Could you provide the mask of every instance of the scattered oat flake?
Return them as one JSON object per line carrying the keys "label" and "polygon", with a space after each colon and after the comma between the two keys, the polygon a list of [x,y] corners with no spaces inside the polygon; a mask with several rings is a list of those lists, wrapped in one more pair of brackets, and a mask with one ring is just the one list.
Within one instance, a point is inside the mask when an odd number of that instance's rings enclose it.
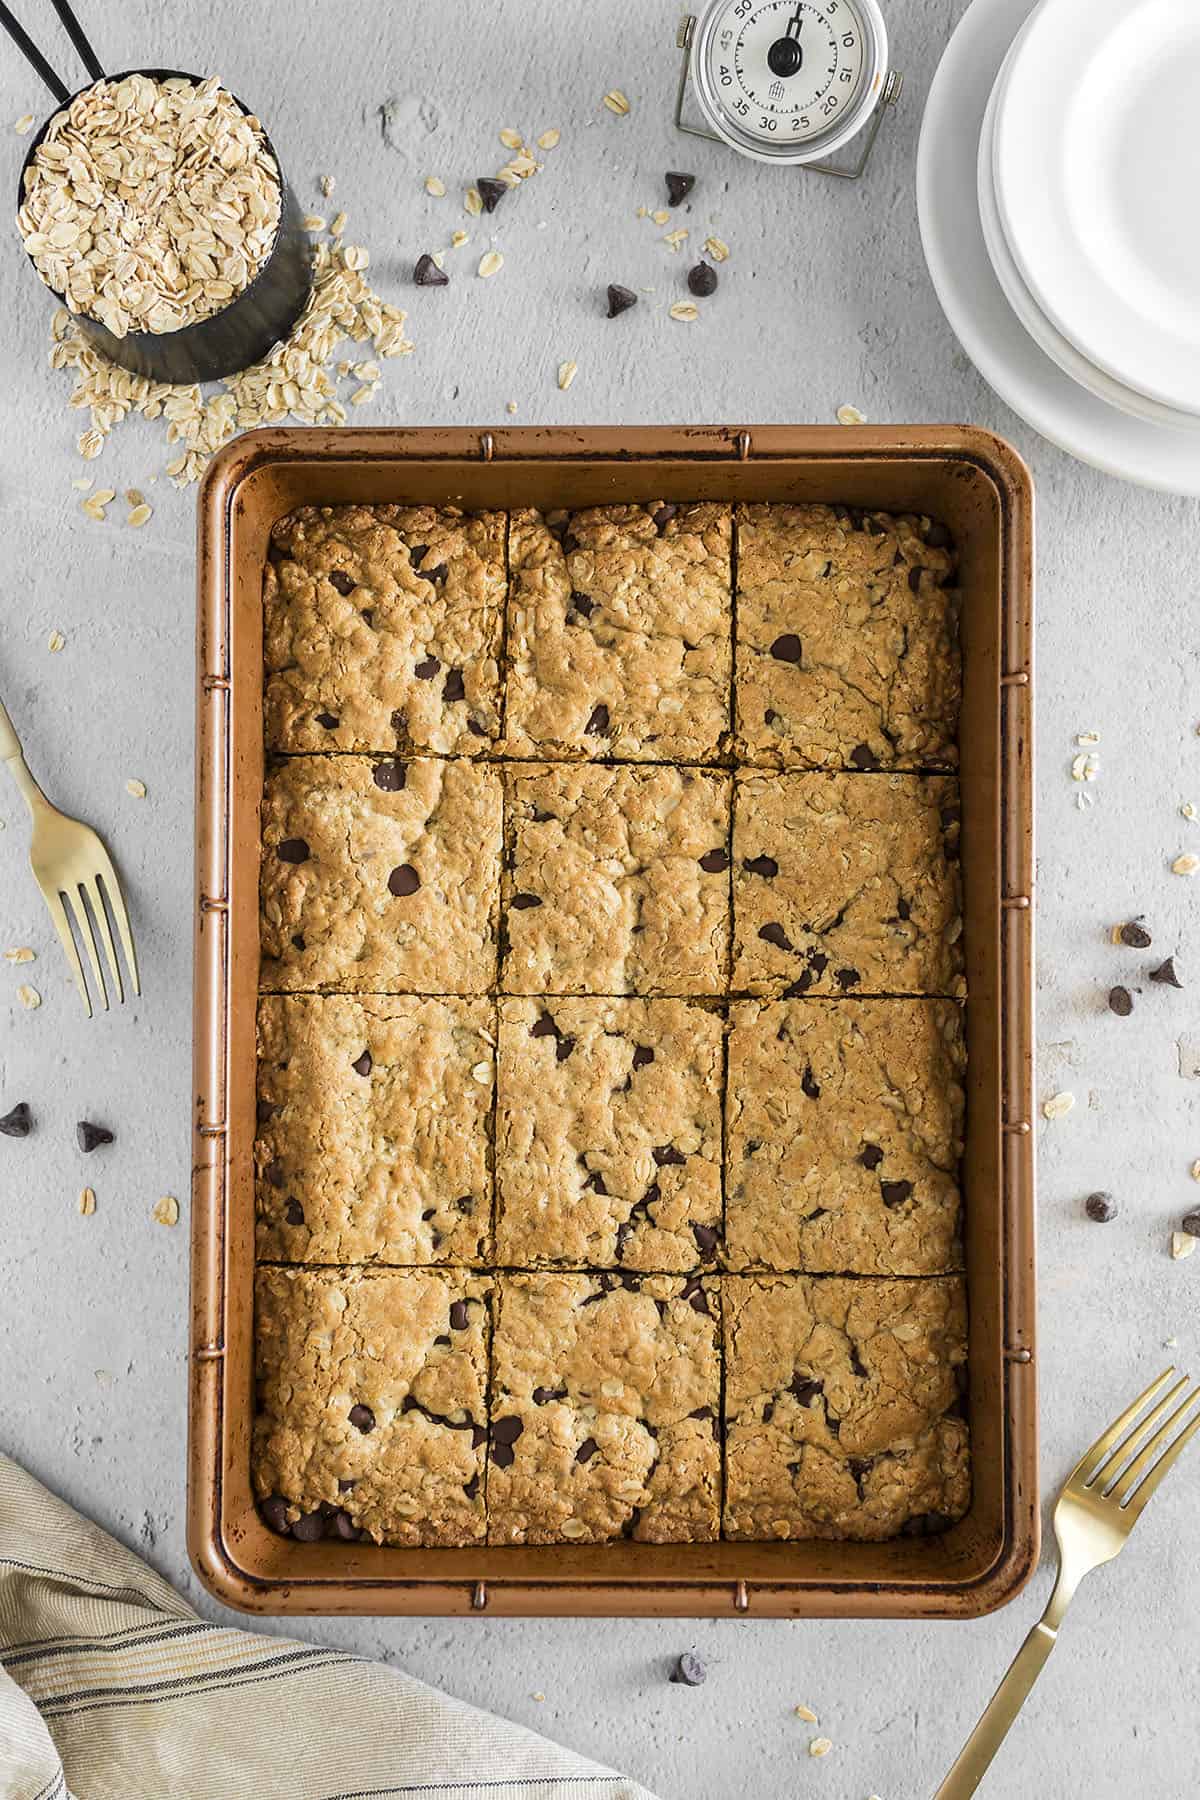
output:
{"label": "scattered oat flake", "polygon": [[1100,761],[1093,753],[1081,752],[1073,758],[1071,766],[1071,779],[1077,782],[1093,781],[1098,777],[1100,770]]}
{"label": "scattered oat flake", "polygon": [[1188,820],[1194,820],[1197,816],[1197,809],[1194,803],[1188,802],[1181,805],[1180,810],[1181,816]]}
{"label": "scattered oat flake", "polygon": [[33,1010],[41,1006],[41,997],[39,991],[27,984],[23,984],[17,988],[17,996],[22,1006],[27,1010]]}
{"label": "scattered oat flake", "polygon": [[604,95],[604,104],[610,111],[619,116],[626,116],[630,111],[630,103],[626,95],[620,90],[614,89]]}
{"label": "scattered oat flake", "polygon": [[63,649],[66,641],[64,635],[56,629],[51,631],[48,638],[48,650],[52,653],[57,653]]}
{"label": "scattered oat flake", "polygon": [[721,262],[727,259],[730,253],[728,245],[715,235],[709,235],[705,241],[705,248],[711,258],[715,261]]}
{"label": "scattered oat flake", "polygon": [[173,1226],[177,1224],[179,1219],[179,1205],[175,1196],[167,1195],[160,1198],[154,1205],[153,1214],[155,1221],[164,1226]]}
{"label": "scattered oat flake", "polygon": [[847,426],[861,425],[868,422],[866,416],[855,405],[845,404],[838,407],[836,414],[837,421],[841,424]]}
{"label": "scattered oat flake", "polygon": [[328,198],[333,194],[336,184],[335,178],[331,175],[325,174],[320,179],[319,185],[323,197]]}
{"label": "scattered oat flake", "polygon": [[499,141],[507,148],[515,151],[521,149],[523,141],[521,134],[510,128],[505,128],[498,133]]}
{"label": "scattered oat flake", "polygon": [[807,1707],[803,1705],[797,1705],[794,1710],[797,1717],[810,1724],[815,1724],[818,1722],[817,1715]]}
{"label": "scattered oat flake", "polygon": [[306,214],[302,220],[302,225],[305,230],[312,233],[318,233],[324,231],[327,227],[327,220],[320,214]]}
{"label": "scattered oat flake", "polygon": [[71,484],[74,489],[81,492],[87,492],[93,484],[94,477],[79,476],[73,479]]}
{"label": "scattered oat flake", "polygon": [[144,501],[132,507],[127,516],[126,522],[129,527],[139,528],[145,525],[152,516],[153,508],[147,503]]}
{"label": "scattered oat flake", "polygon": [[104,435],[101,431],[95,428],[91,428],[83,433],[77,440],[77,448],[81,456],[88,460],[93,459],[99,455],[103,447]]}
{"label": "scattered oat flake", "polygon": [[469,235],[465,230],[459,229],[452,234],[451,243],[451,248],[461,248],[469,242]]}
{"label": "scattered oat flake", "polygon": [[146,797],[147,790],[144,782],[137,778],[131,778],[125,782],[126,792],[132,797],[141,799]]}
{"label": "scattered oat flake", "polygon": [[78,1211],[82,1216],[90,1216],[96,1212],[96,1196],[94,1190],[90,1187],[84,1187],[79,1194],[77,1203]]}
{"label": "scattered oat flake", "polygon": [[430,196],[438,198],[444,197],[447,190],[444,182],[434,174],[425,178],[424,184],[425,190]]}
{"label": "scattered oat flake", "polygon": [[129,506],[134,507],[143,504],[145,498],[143,493],[138,489],[134,487],[130,487],[125,490],[124,497]]}
{"label": "scattered oat flake", "polygon": [[1087,747],[1098,745],[1101,741],[1099,733],[1092,731],[1087,731],[1077,734],[1075,741],[1078,746]]}
{"label": "scattered oat flake", "polygon": [[19,135],[26,135],[34,123],[34,115],[29,112],[17,118],[13,127],[15,133]]}
{"label": "scattered oat flake", "polygon": [[676,302],[669,307],[669,317],[681,322],[692,322],[699,318],[699,310],[693,302]]}
{"label": "scattered oat flake", "polygon": [[676,253],[690,235],[687,228],[680,227],[664,235],[663,241]]}
{"label": "scattered oat flake", "polygon": [[822,1758],[828,1755],[833,1749],[833,1741],[826,1737],[817,1737],[809,1742],[808,1751],[810,1757]]}
{"label": "scattered oat flake", "polygon": [[24,964],[36,960],[36,954],[32,947],[26,946],[17,946],[5,950],[4,955],[5,960],[11,964]]}
{"label": "scattered oat flake", "polygon": [[531,1694],[531,1699],[535,1702],[540,1703],[545,1701],[546,1697],[545,1693],[541,1691],[536,1691]]}
{"label": "scattered oat flake", "polygon": [[578,371],[578,365],[572,359],[559,364],[557,374],[557,384],[560,390],[567,390],[574,380]]}
{"label": "scattered oat flake", "polygon": [[539,135],[537,139],[537,146],[543,150],[550,150],[556,147],[560,142],[561,134],[557,128],[550,128]]}
{"label": "scattered oat flake", "polygon": [[344,233],[347,222],[347,216],[345,211],[339,211],[334,218],[329,228],[332,236],[339,237]]}
{"label": "scattered oat flake", "polygon": [[1172,1231],[1170,1243],[1170,1253],[1173,1260],[1181,1260],[1193,1254],[1200,1240],[1183,1231]]}
{"label": "scattered oat flake", "polygon": [[482,215],[483,207],[482,199],[476,187],[468,187],[464,195],[464,211],[473,216]]}
{"label": "scattered oat flake", "polygon": [[357,406],[365,404],[373,398],[376,391],[376,384],[367,383],[357,387],[350,396],[350,404]]}
{"label": "scattered oat flake", "polygon": [[1066,1090],[1049,1097],[1043,1104],[1042,1109],[1043,1116],[1047,1119],[1055,1119],[1066,1115],[1075,1106],[1075,1096]]}
{"label": "scattered oat flake", "polygon": [[1183,876],[1192,876],[1200,869],[1200,856],[1190,852],[1179,855],[1171,864],[1172,873]]}
{"label": "scattered oat flake", "polygon": [[1195,1181],[1200,1181],[1200,1159],[1196,1159],[1190,1166],[1190,1175]]}
{"label": "scattered oat flake", "polygon": [[504,258],[500,252],[493,250],[485,253],[479,262],[477,273],[480,278],[489,278],[499,271],[503,265]]}
{"label": "scattered oat flake", "polygon": [[516,414],[518,410],[518,403],[514,400],[509,400],[506,404],[506,411],[510,414]]}
{"label": "scattered oat flake", "polygon": [[636,216],[639,218],[645,218],[649,216],[649,209],[644,205],[639,205],[636,210]]}
{"label": "scattered oat flake", "polygon": [[668,223],[670,219],[670,212],[666,209],[658,209],[649,215],[656,225],[664,225]]}

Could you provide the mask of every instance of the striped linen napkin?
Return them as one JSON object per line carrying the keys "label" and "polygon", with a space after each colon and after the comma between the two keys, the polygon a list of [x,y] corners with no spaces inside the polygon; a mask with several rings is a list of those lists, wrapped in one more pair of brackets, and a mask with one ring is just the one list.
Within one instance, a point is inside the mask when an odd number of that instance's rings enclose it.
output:
{"label": "striped linen napkin", "polygon": [[139,1558],[0,1454],[0,1800],[287,1800],[376,1800],[414,1795],[424,1800],[655,1800],[643,1787],[509,1722],[476,1710],[396,1670],[327,1648],[207,1624]]}

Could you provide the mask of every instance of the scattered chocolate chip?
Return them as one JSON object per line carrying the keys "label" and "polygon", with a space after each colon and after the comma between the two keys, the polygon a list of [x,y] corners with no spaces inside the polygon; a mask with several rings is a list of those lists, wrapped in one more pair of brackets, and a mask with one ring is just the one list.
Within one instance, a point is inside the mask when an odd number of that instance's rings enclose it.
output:
{"label": "scattered chocolate chip", "polygon": [[449,276],[434,260],[432,254],[424,253],[418,259],[414,267],[413,280],[416,285],[442,287],[449,285]]}
{"label": "scattered chocolate chip", "polygon": [[839,988],[844,992],[860,983],[861,977],[859,970],[850,967],[835,970],[835,979]]}
{"label": "scattered chocolate chip", "polygon": [[15,1138],[23,1138],[29,1136],[32,1129],[32,1114],[28,1102],[20,1102],[0,1118],[0,1134]]}
{"label": "scattered chocolate chip", "polygon": [[490,177],[478,177],[475,185],[486,213],[492,213],[509,190],[505,183]]}
{"label": "scattered chocolate chip", "polygon": [[468,718],[468,729],[471,733],[479,738],[486,738],[488,734],[485,726],[480,722],[473,718]]}
{"label": "scattered chocolate chip", "polygon": [[431,655],[414,666],[414,676],[421,680],[432,680],[438,673],[441,665],[438,659]]}
{"label": "scattered chocolate chip", "polygon": [[610,728],[610,714],[608,706],[602,703],[594,708],[585,726],[585,732],[590,735],[608,735]]}
{"label": "scattered chocolate chip", "polygon": [[859,1378],[868,1378],[869,1371],[862,1361],[858,1351],[857,1345],[851,1342],[850,1363],[852,1373]]}
{"label": "scattered chocolate chip", "polygon": [[327,730],[334,730],[340,725],[340,718],[326,711],[322,711],[315,716],[317,724]]}
{"label": "scattered chocolate chip", "polygon": [[349,1411],[349,1422],[365,1435],[374,1430],[376,1422],[374,1413],[369,1407],[361,1403],[356,1403]]}
{"label": "scattered chocolate chip", "polygon": [[465,688],[463,675],[460,669],[453,669],[448,672],[443,688],[443,701],[447,703],[456,703],[462,701],[465,697]]}
{"label": "scattered chocolate chip", "polygon": [[695,183],[695,176],[690,173],[678,171],[666,171],[665,178],[669,205],[673,207],[679,205],[691,191]]}
{"label": "scattered chocolate chip", "polygon": [[1085,1202],[1085,1210],[1089,1219],[1102,1223],[1110,1222],[1118,1216],[1119,1208],[1112,1195],[1104,1191],[1098,1191],[1089,1195]]}
{"label": "scattered chocolate chip", "polygon": [[305,1224],[305,1215],[301,1203],[293,1197],[289,1197],[285,1209],[285,1218],[287,1223],[292,1226],[301,1226]]}
{"label": "scattered chocolate chip", "polygon": [[652,513],[652,521],[660,537],[666,526],[676,516],[678,508],[677,503],[664,503]]}
{"label": "scattered chocolate chip", "polygon": [[374,763],[372,771],[372,780],[379,789],[388,792],[402,791],[406,784],[406,768],[398,759]]}
{"label": "scattered chocolate chip", "polygon": [[779,865],[775,858],[768,855],[759,855],[743,861],[743,867],[749,873],[767,878],[774,878],[779,873]]}
{"label": "scattered chocolate chip", "polygon": [[810,1099],[815,1101],[820,1098],[821,1089],[812,1072],[811,1065],[806,1065],[801,1081],[801,1087],[804,1094]]}
{"label": "scattered chocolate chip", "polygon": [[683,1166],[686,1161],[686,1156],[672,1145],[654,1147],[653,1154],[654,1161],[657,1167],[672,1166]]}
{"label": "scattered chocolate chip", "polygon": [[729,867],[729,857],[723,849],[714,849],[707,852],[699,858],[699,866],[707,873],[720,873]]}
{"label": "scattered chocolate chip", "polygon": [[500,1467],[510,1467],[515,1460],[515,1454],[512,1447],[520,1436],[524,1428],[522,1419],[511,1416],[497,1419],[491,1426],[491,1456],[496,1465]]}
{"label": "scattered chocolate chip", "polygon": [[701,1257],[708,1258],[715,1255],[718,1242],[718,1233],[715,1228],[700,1224],[692,1224],[692,1231]]}
{"label": "scattered chocolate chip", "polygon": [[1150,932],[1136,920],[1122,924],[1119,933],[1120,942],[1127,947],[1139,949],[1149,948],[1153,942]]}
{"label": "scattered chocolate chip", "polygon": [[718,277],[715,269],[702,258],[687,274],[687,285],[690,292],[696,297],[706,297],[714,293],[718,285]]}
{"label": "scattered chocolate chip", "polygon": [[793,947],[782,926],[777,922],[769,922],[759,929],[758,936],[761,940],[771,944],[783,950],[791,952]]}
{"label": "scattered chocolate chip", "polygon": [[857,769],[866,770],[874,767],[876,760],[868,745],[860,743],[851,750],[849,758],[850,763]]}
{"label": "scattered chocolate chip", "polygon": [[1172,955],[1156,968],[1150,971],[1149,980],[1158,983],[1171,986],[1181,990],[1183,985],[1179,979],[1174,964],[1174,959]]}
{"label": "scattered chocolate chip", "polygon": [[885,1205],[889,1207],[896,1207],[901,1205],[910,1198],[913,1192],[913,1185],[910,1181],[902,1179],[891,1181],[881,1181],[880,1186],[881,1196]]}
{"label": "scattered chocolate chip", "polygon": [[1129,990],[1122,986],[1114,986],[1108,993],[1108,1006],[1113,1013],[1121,1017],[1128,1017],[1133,1011],[1133,997]]}
{"label": "scattered chocolate chip", "polygon": [[911,905],[903,896],[899,896],[897,902],[897,917],[902,921],[908,921],[911,917]]}
{"label": "scattered chocolate chip", "polygon": [[88,1153],[99,1147],[110,1144],[114,1141],[114,1134],[109,1128],[87,1121],[79,1121],[76,1126],[77,1140],[81,1151]]}
{"label": "scattered chocolate chip", "polygon": [[553,1018],[548,1013],[542,1013],[530,1028],[530,1036],[537,1038],[552,1036],[556,1038],[560,1036],[559,1029]]}
{"label": "scattered chocolate chip", "polygon": [[348,574],[343,571],[335,569],[329,573],[327,579],[337,592],[344,597],[348,596],[354,589],[357,584]]}
{"label": "scattered chocolate chip", "polygon": [[1192,1237],[1200,1237],[1200,1212],[1194,1211],[1185,1215],[1181,1221],[1181,1227],[1184,1233]]}
{"label": "scattered chocolate chip", "polygon": [[808,1406],[817,1397],[823,1393],[823,1381],[804,1376],[796,1372],[789,1385],[790,1391],[801,1405]]}
{"label": "scattered chocolate chip", "polygon": [[396,897],[407,897],[417,892],[421,886],[420,876],[414,867],[406,864],[394,868],[388,878],[388,890]]}
{"label": "scattered chocolate chip", "polygon": [[300,864],[309,859],[310,851],[307,841],[302,838],[289,838],[277,843],[276,854],[279,861],[290,864]]}
{"label": "scattered chocolate chip", "polygon": [[541,898],[531,893],[524,892],[513,895],[510,905],[517,910],[525,910],[542,906],[543,902]]}
{"label": "scattered chocolate chip", "polygon": [[394,709],[390,716],[390,723],[392,731],[399,737],[403,735],[407,728],[407,722],[406,713],[401,709]]}
{"label": "scattered chocolate chip", "polygon": [[584,1439],[577,1450],[575,1457],[576,1463],[587,1464],[598,1452],[599,1446],[594,1438],[590,1437]]}
{"label": "scattered chocolate chip", "polygon": [[652,1048],[640,1045],[635,1045],[631,1067],[636,1071],[651,1064],[655,1061],[655,1053]]}
{"label": "scattered chocolate chip", "polygon": [[259,1502],[259,1511],[268,1527],[278,1534],[286,1536],[291,1534],[291,1527],[288,1517],[288,1501],[280,1494],[274,1494]]}
{"label": "scattered chocolate chip", "polygon": [[799,664],[802,656],[802,642],[796,634],[782,634],[771,644],[770,653],[775,659],[788,664]]}
{"label": "scattered chocolate chip", "polygon": [[608,311],[606,316],[610,319],[617,317],[637,304],[638,295],[630,289],[618,284],[609,284],[607,288]]}
{"label": "scattered chocolate chip", "polygon": [[674,1668],[669,1677],[670,1682],[695,1687],[703,1684],[707,1676],[706,1666],[694,1652],[684,1652],[678,1657]]}
{"label": "scattered chocolate chip", "polygon": [[859,1158],[860,1163],[869,1170],[873,1170],[879,1166],[884,1159],[884,1153],[878,1145],[868,1143],[864,1146]]}
{"label": "scattered chocolate chip", "polygon": [[461,1331],[467,1329],[469,1318],[468,1307],[466,1301],[461,1299],[456,1299],[451,1305],[449,1312],[449,1320],[452,1330]]}

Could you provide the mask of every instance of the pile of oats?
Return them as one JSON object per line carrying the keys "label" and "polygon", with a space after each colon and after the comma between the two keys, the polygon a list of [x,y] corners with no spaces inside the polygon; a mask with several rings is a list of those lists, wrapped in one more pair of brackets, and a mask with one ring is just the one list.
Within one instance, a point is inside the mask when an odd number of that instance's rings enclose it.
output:
{"label": "pile of oats", "polygon": [[28,253],[44,283],[64,297],[71,311],[90,315],[120,339],[130,332],[170,333],[216,313],[251,283],[269,254],[278,228],[281,205],[280,174],[257,119],[244,113],[215,76],[197,85],[179,77],[160,82],[134,73],[121,80],[96,82],[55,116],[27,171],[18,225]]}
{"label": "pile of oats", "polygon": [[[199,385],[171,385],[135,375],[114,365],[83,337],[65,309],[57,310],[52,329],[51,367],[71,369],[77,378],[70,405],[89,413],[90,424],[77,441],[82,457],[98,457],[112,428],[133,413],[165,421],[167,440],[179,450],[165,468],[177,487],[196,481],[213,453],[239,431],[293,417],[305,424],[343,424],[348,404],[362,405],[376,393],[381,375],[377,362],[334,361],[338,346],[346,340],[370,342],[376,356],[387,359],[411,352],[413,345],[404,337],[405,312],[377,296],[364,276],[370,257],[362,246],[343,245],[344,215],[337,215],[329,239],[314,246],[314,289],[291,335],[263,361],[225,379],[207,398]],[[355,384],[344,402],[339,393],[338,380]]]}

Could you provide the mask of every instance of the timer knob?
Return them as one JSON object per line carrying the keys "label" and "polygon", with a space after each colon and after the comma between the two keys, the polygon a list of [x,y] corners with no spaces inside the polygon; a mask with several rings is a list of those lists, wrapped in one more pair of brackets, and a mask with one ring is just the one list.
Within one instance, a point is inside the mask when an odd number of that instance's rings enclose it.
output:
{"label": "timer knob", "polygon": [[770,70],[777,77],[789,77],[799,70],[803,61],[803,52],[800,44],[795,38],[786,36],[776,39],[771,45],[767,54],[767,63]]}

